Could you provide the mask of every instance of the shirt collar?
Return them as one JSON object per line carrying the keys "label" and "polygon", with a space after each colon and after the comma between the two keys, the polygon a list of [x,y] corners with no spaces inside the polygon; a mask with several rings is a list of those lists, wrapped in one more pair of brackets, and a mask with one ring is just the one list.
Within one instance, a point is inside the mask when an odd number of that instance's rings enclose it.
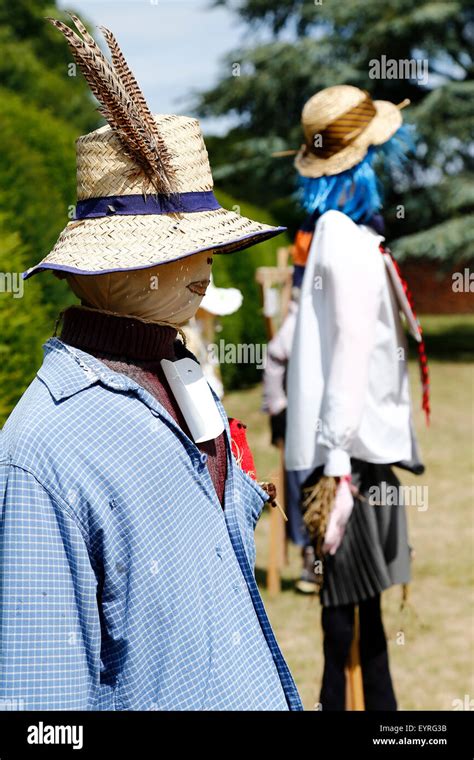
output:
{"label": "shirt collar", "polygon": [[124,392],[137,387],[136,383],[132,380],[111,370],[96,358],[78,349],[64,343],[57,338],[51,338],[43,345],[44,357],[43,364],[36,374],[48,388],[55,401],[62,401],[91,386],[100,382],[111,389]]}
{"label": "shirt collar", "polygon": [[[163,406],[135,381],[110,369],[99,360],[83,351],[67,344],[56,338],[51,338],[43,345],[44,353],[43,363],[36,376],[46,385],[55,401],[62,401],[99,382],[110,389],[121,392],[134,391],[145,404],[159,412],[175,427],[176,423]],[[230,432],[226,413],[218,397],[211,389],[213,395],[224,422],[226,437],[230,447]]]}

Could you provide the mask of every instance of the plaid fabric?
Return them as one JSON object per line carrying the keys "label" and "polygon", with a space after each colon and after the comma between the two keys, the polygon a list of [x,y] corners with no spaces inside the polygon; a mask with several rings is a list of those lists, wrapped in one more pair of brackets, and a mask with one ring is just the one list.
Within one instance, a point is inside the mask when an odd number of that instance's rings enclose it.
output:
{"label": "plaid fabric", "polygon": [[150,394],[126,376],[113,372],[96,359],[53,338],[46,343],[43,365],[9,418],[0,437],[0,549],[2,579],[0,617],[0,709],[38,710],[302,710],[297,690],[277,644],[259,594],[253,572],[255,557],[254,528],[267,496],[236,464],[230,452],[228,426],[226,432],[228,462],[224,512],[218,502],[203,454]]}

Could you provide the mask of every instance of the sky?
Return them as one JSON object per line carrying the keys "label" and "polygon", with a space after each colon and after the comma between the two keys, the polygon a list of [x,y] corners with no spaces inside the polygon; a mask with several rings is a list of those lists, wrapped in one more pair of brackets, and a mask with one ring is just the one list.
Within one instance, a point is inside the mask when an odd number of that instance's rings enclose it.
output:
{"label": "sky", "polygon": [[[240,46],[244,38],[245,28],[229,10],[224,8],[212,8],[210,0],[69,0],[58,0],[58,5],[67,10],[74,10],[82,18],[95,26],[104,25],[114,33],[153,111],[159,113],[178,113],[193,115],[192,92],[208,89],[224,74],[222,59],[229,51]],[[203,128],[209,134],[225,133],[233,120],[226,118],[202,120]],[[103,42],[100,32],[93,32],[96,39]]]}

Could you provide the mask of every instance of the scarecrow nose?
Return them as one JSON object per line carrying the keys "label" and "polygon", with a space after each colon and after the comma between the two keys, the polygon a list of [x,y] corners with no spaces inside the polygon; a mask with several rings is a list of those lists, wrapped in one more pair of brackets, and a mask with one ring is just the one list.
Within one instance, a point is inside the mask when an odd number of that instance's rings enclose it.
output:
{"label": "scarecrow nose", "polygon": [[187,285],[189,290],[194,293],[204,296],[210,281],[208,280],[203,280],[199,281],[193,282]]}

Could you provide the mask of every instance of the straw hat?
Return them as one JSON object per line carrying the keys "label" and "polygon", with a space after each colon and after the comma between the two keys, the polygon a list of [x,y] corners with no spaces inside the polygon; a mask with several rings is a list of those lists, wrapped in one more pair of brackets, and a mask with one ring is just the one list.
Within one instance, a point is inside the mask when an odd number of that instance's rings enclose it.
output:
{"label": "straw hat", "polygon": [[397,105],[388,101],[378,100],[373,101],[367,92],[356,87],[348,85],[336,85],[325,89],[312,96],[304,105],[301,118],[305,139],[295,159],[295,166],[300,174],[305,177],[316,178],[340,173],[353,167],[363,159],[371,145],[381,145],[392,137],[402,124],[401,108],[409,104],[408,99]]}
{"label": "straw hat", "polygon": [[81,36],[59,21],[50,20],[65,36],[109,124],[78,139],[76,143],[77,163],[77,195],[76,218],[65,227],[51,252],[38,264],[22,274],[25,279],[44,269],[85,274],[93,274],[146,268],[208,250],[218,253],[240,250],[280,233],[285,227],[274,227],[256,222],[220,207],[213,193],[213,181],[207,153],[199,123],[196,119],[174,115],[152,115],[112,33],[103,29],[112,57],[112,62],[105,56],[77,17],[71,16]]}

